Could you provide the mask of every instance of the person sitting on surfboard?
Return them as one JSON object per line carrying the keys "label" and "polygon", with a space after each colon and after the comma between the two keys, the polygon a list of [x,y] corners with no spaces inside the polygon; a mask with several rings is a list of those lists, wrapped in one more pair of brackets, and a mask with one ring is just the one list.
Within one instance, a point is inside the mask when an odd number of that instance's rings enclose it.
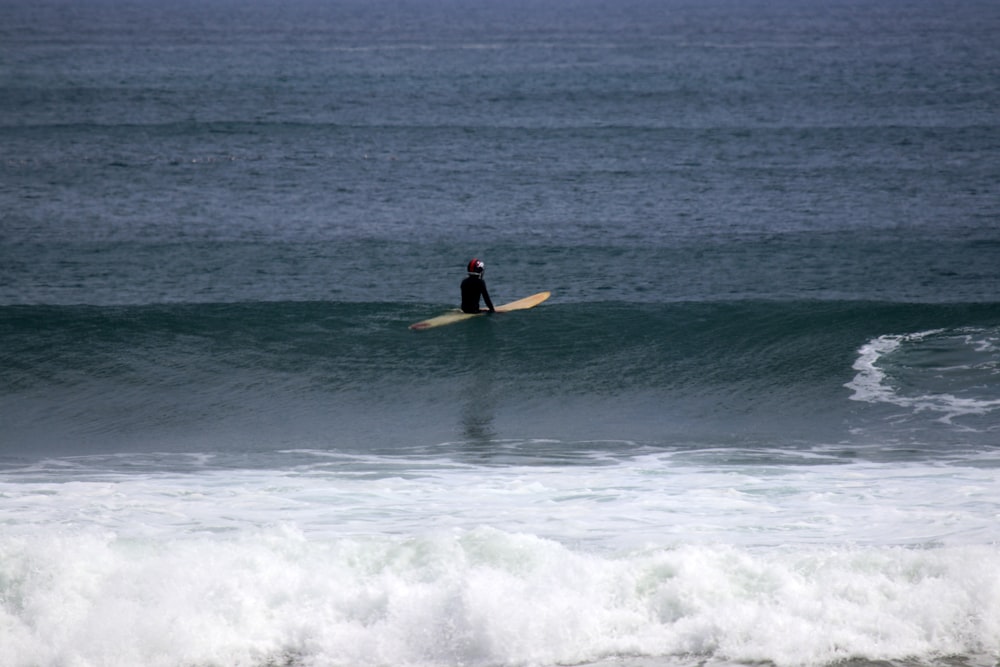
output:
{"label": "person sitting on surfboard", "polygon": [[480,313],[480,296],[484,300],[490,313],[496,312],[483,279],[485,266],[481,260],[474,258],[467,265],[468,277],[461,282],[461,291],[462,297],[461,308],[464,313]]}

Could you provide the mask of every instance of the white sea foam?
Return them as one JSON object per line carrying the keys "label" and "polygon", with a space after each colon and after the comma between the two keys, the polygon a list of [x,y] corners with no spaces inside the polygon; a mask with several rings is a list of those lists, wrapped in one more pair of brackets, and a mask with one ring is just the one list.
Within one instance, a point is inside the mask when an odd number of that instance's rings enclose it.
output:
{"label": "white sea foam", "polygon": [[[624,457],[617,461],[597,459],[591,465],[477,465],[445,458],[356,456],[317,452],[311,463],[284,470],[243,470],[211,469],[187,474],[84,473],[81,465],[67,482],[65,467],[55,466],[47,473],[37,468],[0,477],[0,521],[10,531],[34,531],[37,526],[88,526],[136,539],[206,534],[227,534],[290,523],[309,535],[323,539],[373,535],[412,535],[432,526],[442,529],[469,530],[484,525],[609,552],[681,543],[727,543],[753,547],[803,543],[850,543],[880,546],[937,544],[960,545],[1000,541],[1000,527],[994,520],[1000,500],[996,461],[974,453],[929,461],[843,462],[834,451],[779,452],[748,450],[685,450]],[[737,465],[722,463],[731,456],[743,461]],[[308,460],[309,452],[299,451],[299,460]]]}
{"label": "white sea foam", "polygon": [[[901,335],[881,335],[860,347],[853,369],[859,372],[845,386],[853,391],[852,400],[897,405],[917,412],[926,411],[942,413],[942,421],[950,422],[959,416],[988,414],[1000,407],[997,377],[1000,373],[1000,358],[997,354],[1000,335],[996,330],[949,330],[938,329]],[[904,353],[914,358],[898,359]]]}
{"label": "white sea foam", "polygon": [[315,463],[290,470],[207,471],[185,474],[95,474],[64,482],[62,467],[0,476],[0,664],[16,666],[305,665],[551,665],[601,660],[613,656],[673,656],[688,665],[713,660],[812,666],[855,656],[873,660],[952,655],[1000,655],[1000,486],[995,465],[964,461],[894,464],[825,462],[822,452],[811,452],[798,464],[779,465],[761,452],[759,465],[703,465],[719,451],[650,454],[592,465],[481,466],[440,458],[339,457],[317,451]]}
{"label": "white sea foam", "polygon": [[569,548],[553,540],[487,528],[439,532],[418,536],[312,539],[290,527],[274,527],[225,537],[191,536],[165,541],[131,540],[95,529],[51,529],[1,542],[3,602],[0,608],[0,664],[9,665],[131,666],[308,664],[313,665],[532,665],[571,664],[615,656],[686,656],[691,665],[707,658],[744,662],[769,661],[777,665],[814,665],[857,656],[873,660],[942,655],[996,655],[1000,648],[1000,551],[993,546],[922,549],[865,547],[753,549],[703,544],[651,549],[614,556]]}

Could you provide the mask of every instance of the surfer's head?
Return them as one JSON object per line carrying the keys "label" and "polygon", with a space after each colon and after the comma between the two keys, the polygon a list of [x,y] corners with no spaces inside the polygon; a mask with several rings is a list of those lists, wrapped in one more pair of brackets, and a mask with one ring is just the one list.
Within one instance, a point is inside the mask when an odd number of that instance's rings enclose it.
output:
{"label": "surfer's head", "polygon": [[468,263],[467,270],[470,275],[475,275],[480,277],[484,274],[485,267],[484,263],[480,259],[474,258]]}

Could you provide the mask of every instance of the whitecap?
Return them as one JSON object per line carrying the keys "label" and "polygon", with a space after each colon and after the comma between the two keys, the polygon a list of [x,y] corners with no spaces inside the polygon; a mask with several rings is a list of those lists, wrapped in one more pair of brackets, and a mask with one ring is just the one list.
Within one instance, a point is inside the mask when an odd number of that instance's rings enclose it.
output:
{"label": "whitecap", "polygon": [[884,403],[910,409],[915,413],[928,411],[942,414],[939,420],[950,424],[957,416],[987,414],[1000,407],[1000,356],[997,344],[1000,334],[996,329],[936,329],[906,334],[881,335],[860,346],[853,368],[858,374],[844,386],[853,391],[852,400],[873,403]]}

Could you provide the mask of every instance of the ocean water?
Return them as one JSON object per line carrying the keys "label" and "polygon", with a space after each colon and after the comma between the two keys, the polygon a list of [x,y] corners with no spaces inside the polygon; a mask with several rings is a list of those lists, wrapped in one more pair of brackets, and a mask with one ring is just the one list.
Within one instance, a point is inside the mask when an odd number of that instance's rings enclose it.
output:
{"label": "ocean water", "polygon": [[[0,664],[4,667],[735,667],[983,667],[1000,665],[1000,3],[989,1],[819,0],[207,0],[6,0],[0,3]],[[407,325],[456,306],[467,260],[480,257],[497,304],[549,289],[554,296],[537,308],[415,333]]]}

